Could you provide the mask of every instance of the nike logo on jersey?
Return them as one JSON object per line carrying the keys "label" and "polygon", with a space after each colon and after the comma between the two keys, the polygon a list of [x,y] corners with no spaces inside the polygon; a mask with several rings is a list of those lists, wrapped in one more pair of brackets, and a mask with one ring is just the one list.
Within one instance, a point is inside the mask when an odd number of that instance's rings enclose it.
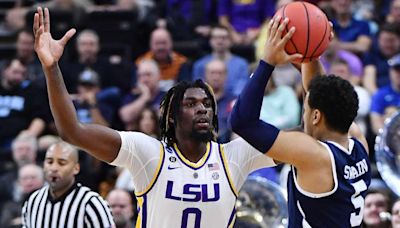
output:
{"label": "nike logo on jersey", "polygon": [[174,167],[168,166],[168,170],[171,170],[176,169],[181,167]]}

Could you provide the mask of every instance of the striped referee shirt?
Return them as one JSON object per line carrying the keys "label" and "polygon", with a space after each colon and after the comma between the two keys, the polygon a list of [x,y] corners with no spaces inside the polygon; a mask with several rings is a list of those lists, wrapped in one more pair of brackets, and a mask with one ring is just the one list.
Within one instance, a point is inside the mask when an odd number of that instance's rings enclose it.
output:
{"label": "striped referee shirt", "polygon": [[47,185],[36,191],[31,194],[27,201],[25,201],[22,211],[23,221],[23,228],[86,228],[113,227],[114,223],[109,206],[98,193],[91,191],[89,188],[76,183],[62,196],[58,199],[54,200],[51,196],[49,190],[49,186]]}

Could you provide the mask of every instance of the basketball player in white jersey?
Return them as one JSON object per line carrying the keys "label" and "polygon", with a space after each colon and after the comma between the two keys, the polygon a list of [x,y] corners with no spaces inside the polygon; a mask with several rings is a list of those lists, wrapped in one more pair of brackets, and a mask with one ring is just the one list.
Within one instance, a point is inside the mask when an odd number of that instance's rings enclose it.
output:
{"label": "basketball player in white jersey", "polygon": [[162,142],[138,132],[119,132],[103,126],[79,123],[72,103],[65,86],[58,64],[59,60],[68,41],[75,33],[74,29],[69,30],[61,40],[54,40],[51,36],[49,11],[39,8],[34,17],[35,50],[40,60],[46,76],[48,93],[52,112],[59,134],[66,141],[87,151],[97,158],[115,165],[128,168],[133,176],[135,191],[139,204],[139,213],[137,227],[228,227],[232,225],[235,219],[235,203],[238,191],[251,171],[263,167],[274,166],[273,160],[259,152],[240,138],[224,145],[220,145],[214,141],[217,129],[216,102],[210,88],[201,81],[189,83],[181,83],[169,90],[161,105],[161,126]]}

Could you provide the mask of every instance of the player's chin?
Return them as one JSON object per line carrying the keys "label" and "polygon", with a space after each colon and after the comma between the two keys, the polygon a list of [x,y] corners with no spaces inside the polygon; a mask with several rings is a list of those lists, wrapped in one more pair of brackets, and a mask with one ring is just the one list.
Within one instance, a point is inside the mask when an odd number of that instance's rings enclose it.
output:
{"label": "player's chin", "polygon": [[206,129],[202,130],[194,130],[192,133],[192,137],[200,141],[205,142],[211,141],[213,137],[212,133],[210,129]]}

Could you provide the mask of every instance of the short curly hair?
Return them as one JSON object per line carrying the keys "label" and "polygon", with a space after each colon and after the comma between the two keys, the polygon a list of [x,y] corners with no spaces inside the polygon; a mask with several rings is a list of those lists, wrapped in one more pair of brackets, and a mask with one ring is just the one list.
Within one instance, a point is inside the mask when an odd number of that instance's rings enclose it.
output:
{"label": "short curly hair", "polygon": [[320,75],[322,76],[317,76],[311,80],[309,88],[309,96],[308,103],[311,108],[320,110],[325,115],[327,127],[332,130],[342,133],[347,133],[352,123],[357,115],[358,107],[358,96],[350,82],[335,75]]}

